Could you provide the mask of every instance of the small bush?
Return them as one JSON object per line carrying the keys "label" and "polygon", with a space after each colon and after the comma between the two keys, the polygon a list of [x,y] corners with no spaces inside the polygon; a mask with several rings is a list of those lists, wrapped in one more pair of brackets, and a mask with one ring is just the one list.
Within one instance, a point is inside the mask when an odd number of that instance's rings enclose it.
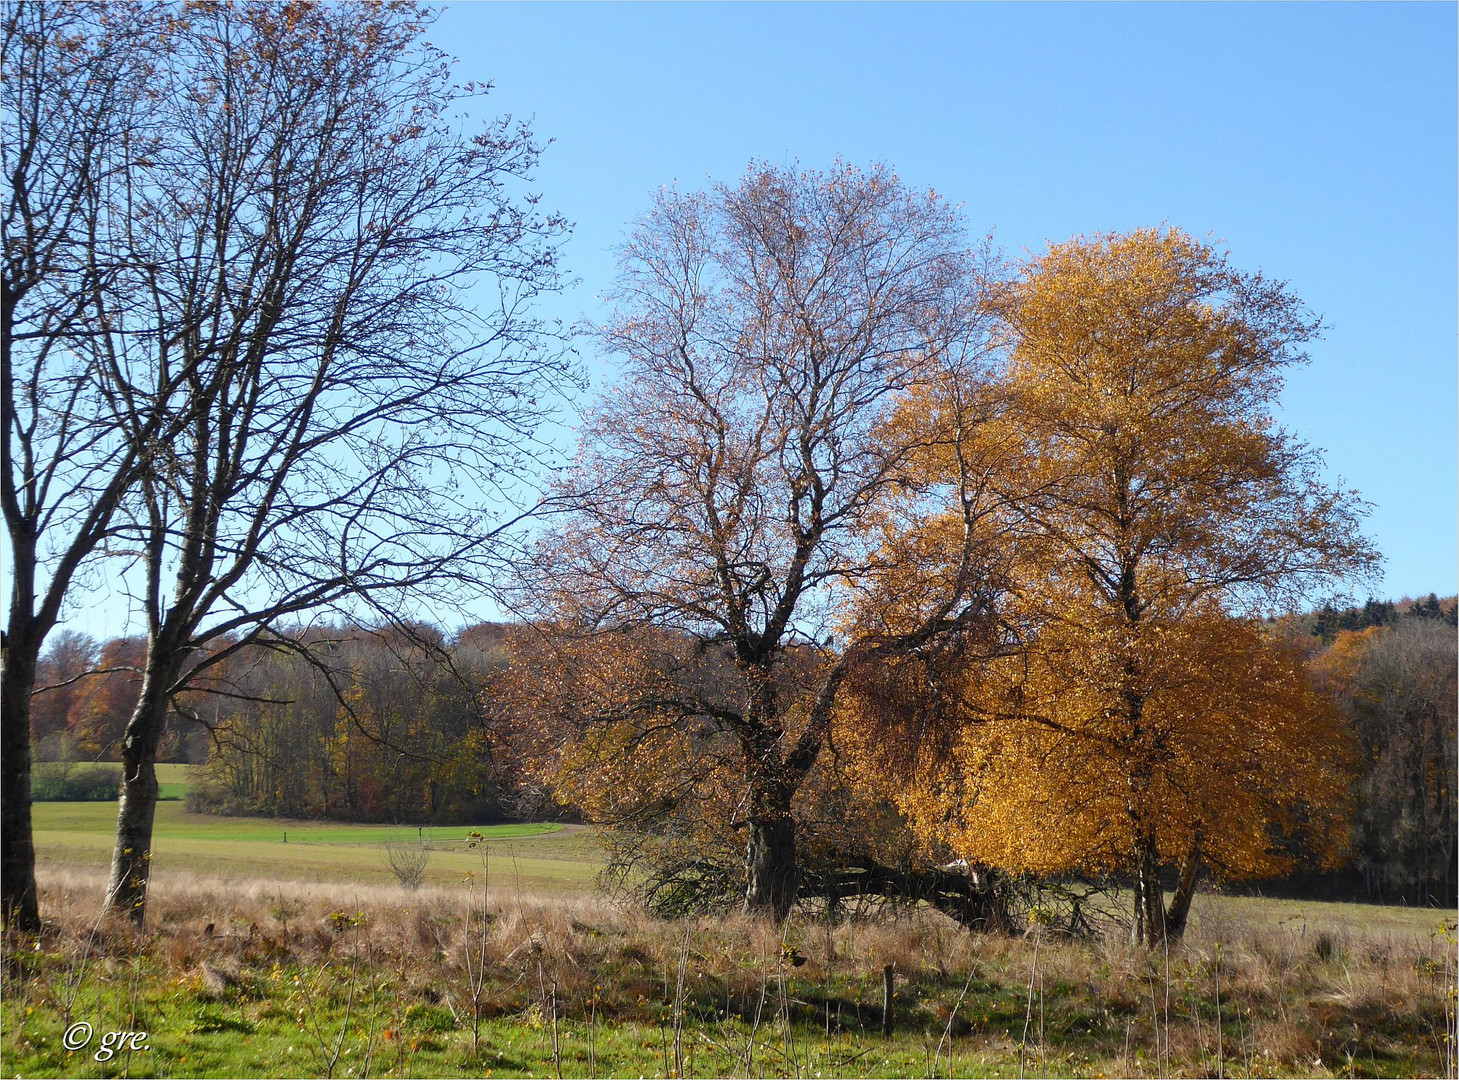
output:
{"label": "small bush", "polygon": [[31,796],[33,801],[115,801],[119,796],[120,774],[116,767],[103,765],[79,765],[69,762],[45,762],[34,765],[31,780]]}
{"label": "small bush", "polygon": [[385,841],[382,846],[385,861],[399,884],[410,890],[415,890],[420,887],[430,858],[430,847],[420,839],[409,841]]}
{"label": "small bush", "polygon": [[420,1031],[435,1033],[448,1033],[454,1030],[456,1026],[455,1019],[448,1008],[424,1003],[414,1003],[406,1010],[406,1019]]}

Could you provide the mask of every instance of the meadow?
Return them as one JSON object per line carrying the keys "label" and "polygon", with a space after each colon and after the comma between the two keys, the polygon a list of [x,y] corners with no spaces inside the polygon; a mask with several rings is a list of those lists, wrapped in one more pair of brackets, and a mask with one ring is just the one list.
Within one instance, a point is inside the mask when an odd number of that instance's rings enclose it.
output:
{"label": "meadow", "polygon": [[[164,891],[170,874],[200,872],[239,880],[266,879],[340,884],[386,884],[395,881],[381,846],[387,842],[424,842],[431,848],[425,883],[447,885],[481,872],[481,851],[467,847],[472,832],[482,835],[487,854],[506,861],[522,884],[530,889],[590,891],[601,865],[591,833],[579,828],[550,824],[503,825],[422,829],[243,817],[220,817],[188,813],[181,802],[161,802],[157,809],[153,851],[155,889]],[[37,803],[33,811],[38,870],[43,875],[52,868],[109,866],[117,810],[111,803]]]}
{"label": "meadow", "polygon": [[[1033,928],[1021,938],[968,934],[934,912],[909,908],[875,919],[791,920],[779,927],[736,915],[665,922],[594,891],[601,858],[590,830],[552,825],[425,829],[198,816],[174,801],[159,806],[149,918],[145,931],[99,916],[114,810],[110,804],[37,804],[35,827],[47,931],[5,944],[3,1073],[28,1076],[1044,1076],[1454,1076],[1455,949],[1453,912],[1201,895],[1185,942],[1159,954],[1130,946],[1117,931],[1073,941]],[[396,885],[383,853],[386,840],[430,844],[425,884],[416,891]],[[108,1048],[100,1043],[106,1032],[146,1032]],[[890,969],[893,994],[888,1019],[883,995]]]}

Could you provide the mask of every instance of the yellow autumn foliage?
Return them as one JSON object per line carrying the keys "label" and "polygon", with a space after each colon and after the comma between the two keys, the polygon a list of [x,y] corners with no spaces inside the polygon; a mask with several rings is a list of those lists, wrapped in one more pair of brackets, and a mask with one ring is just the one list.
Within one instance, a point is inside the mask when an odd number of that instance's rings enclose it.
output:
{"label": "yellow autumn foliage", "polygon": [[[913,750],[895,799],[919,834],[970,861],[1041,874],[1071,871],[1107,872],[1128,868],[1137,825],[1153,822],[1159,851],[1184,853],[1199,844],[1208,865],[1225,878],[1277,875],[1292,868],[1292,851],[1278,841],[1300,835],[1308,854],[1329,862],[1340,852],[1348,750],[1332,706],[1316,693],[1299,657],[1252,622],[1209,613],[1178,623],[1146,623],[1130,634],[1116,624],[1063,622],[1043,632],[1036,648],[962,668],[940,688],[959,719],[950,738]],[[861,756],[886,762],[890,747],[874,745],[886,729],[850,723],[839,736],[842,745],[857,743]],[[1132,689],[1144,702],[1139,725],[1131,723],[1127,707]],[[1142,789],[1131,782],[1142,775],[1150,779]],[[1132,683],[1127,660],[1141,673]]]}
{"label": "yellow autumn foliage", "polygon": [[[978,518],[1003,589],[981,640],[962,639],[853,678],[837,738],[891,778],[898,804],[925,840],[971,860],[1027,872],[1135,871],[1142,898],[1136,934],[1154,943],[1166,932],[1156,899],[1161,865],[1236,877],[1279,873],[1290,867],[1294,843],[1322,862],[1341,850],[1346,746],[1332,710],[1315,690],[1300,654],[1264,632],[1254,616],[1371,569],[1377,555],[1357,526],[1365,508],[1353,495],[1322,483],[1320,456],[1279,427],[1272,416],[1285,369],[1302,361],[1321,324],[1282,283],[1233,269],[1223,254],[1173,228],[1073,239],[1028,262],[997,298],[1008,362],[973,435],[952,446],[930,442],[917,462],[922,487],[939,475],[977,481]],[[908,508],[903,528],[889,510],[882,557],[897,570],[858,600],[848,622],[894,625],[913,619],[930,582],[953,572],[961,519],[916,517]],[[967,406],[932,390],[891,423],[947,427]]]}

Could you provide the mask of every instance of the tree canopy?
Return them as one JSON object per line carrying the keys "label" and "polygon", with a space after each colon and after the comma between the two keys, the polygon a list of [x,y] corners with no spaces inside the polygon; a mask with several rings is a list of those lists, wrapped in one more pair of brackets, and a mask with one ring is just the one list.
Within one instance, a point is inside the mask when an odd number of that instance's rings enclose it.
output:
{"label": "tree canopy", "polygon": [[[934,443],[955,450],[977,425],[989,325],[987,252],[968,243],[957,215],[933,194],[907,188],[888,169],[840,166],[825,174],[754,164],[739,184],[696,193],[663,192],[621,251],[616,313],[598,337],[623,367],[584,426],[575,463],[556,496],[566,518],[545,543],[530,589],[547,600],[543,618],[611,655],[641,627],[681,634],[727,654],[726,673],[705,688],[643,694],[628,679],[609,701],[580,701],[580,716],[600,722],[632,715],[722,730],[735,746],[736,826],[747,829],[746,905],[784,915],[797,893],[794,798],[824,747],[836,694],[851,665],[873,654],[899,651],[982,623],[988,609],[989,571],[980,523],[992,505],[970,477],[919,481],[914,459]],[[905,518],[950,515],[965,527],[950,537],[958,570],[919,598],[918,618],[910,625],[851,633],[836,623],[839,600],[886,575],[880,535],[896,503]],[[899,403],[939,386],[939,396],[966,406],[937,425],[891,425]]]}
{"label": "tree canopy", "polygon": [[[50,490],[73,491],[83,544],[62,550],[63,571],[105,546],[129,559],[123,580],[148,634],[138,705],[121,738],[124,776],[109,901],[141,918],[148,873],[157,745],[169,707],[186,711],[185,690],[229,690],[215,678],[233,653],[258,640],[302,651],[285,633],[322,609],[405,623],[414,606],[476,596],[499,566],[497,537],[524,510],[517,482],[534,464],[533,433],[554,394],[572,381],[561,333],[532,313],[533,300],[559,286],[558,249],[567,223],[541,209],[529,183],[541,150],[528,127],[506,117],[463,129],[463,109],[489,87],[452,82],[449,60],[422,37],[433,15],[414,3],[353,8],[283,2],[143,8],[22,3],[7,9],[7,86],[12,54],[32,112],[98,99],[97,109],[62,119],[69,144],[36,136],[34,122],[5,136],[12,188],[6,235],[7,299],[51,306],[24,310],[15,344],[30,378],[11,378],[12,339],[6,329],[6,447],[40,428],[55,451]],[[7,733],[13,694],[29,698],[35,657],[48,627],[19,592],[21,636],[6,642]],[[43,557],[31,519],[6,505],[24,580]],[[42,232],[57,255],[39,259],[60,284],[30,287],[25,259]],[[35,196],[72,174],[85,147],[96,149],[54,211]],[[136,46],[125,54],[108,44],[146,15],[150,33],[118,38]],[[6,814],[5,851],[20,850],[24,823]],[[67,584],[60,576],[40,613],[53,612]]]}
{"label": "tree canopy", "polygon": [[[1270,833],[1300,804],[1327,821],[1341,800],[1337,730],[1297,662],[1240,617],[1370,570],[1377,556],[1356,526],[1364,508],[1355,495],[1329,488],[1318,479],[1320,457],[1278,427],[1272,414],[1283,376],[1320,325],[1283,284],[1232,269],[1224,255],[1172,228],[1076,239],[1028,262],[1000,294],[999,308],[1009,353],[1000,420],[1008,453],[1002,482],[1018,520],[1016,557],[1000,608],[1005,657],[973,667],[953,662],[902,688],[915,714],[938,720],[927,772],[903,800],[913,818],[969,856],[1040,872],[1071,868],[1130,871],[1137,882],[1136,937],[1156,944],[1182,922],[1189,889],[1166,911],[1158,881],[1161,867],[1178,862],[1184,879],[1205,863],[1237,876],[1268,872],[1279,863]],[[884,700],[863,700],[864,713],[895,712]],[[1330,855],[1339,839],[1331,833],[1316,848]]]}

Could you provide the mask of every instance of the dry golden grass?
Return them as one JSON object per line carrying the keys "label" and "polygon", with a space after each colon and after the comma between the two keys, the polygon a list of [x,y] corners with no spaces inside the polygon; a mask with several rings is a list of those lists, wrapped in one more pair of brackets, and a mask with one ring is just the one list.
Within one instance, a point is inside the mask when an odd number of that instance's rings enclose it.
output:
{"label": "dry golden grass", "polygon": [[[154,876],[146,933],[96,915],[105,875],[97,868],[47,868],[40,877],[48,924],[42,950],[54,957],[90,956],[97,972],[125,971],[128,958],[145,951],[158,979],[202,1001],[267,1001],[286,973],[341,972],[365,952],[371,970],[388,975],[396,1008],[445,1010],[455,1043],[479,1020],[541,1027],[550,996],[554,1019],[609,1028],[664,1030],[676,1010],[708,1046],[779,1024],[829,1048],[874,1045],[879,1038],[881,977],[885,964],[897,970],[897,1031],[881,1067],[926,1074],[1177,1075],[1451,1075],[1455,960],[1453,932],[1422,935],[1245,924],[1232,914],[1205,920],[1171,951],[1151,953],[1112,935],[1089,940],[971,935],[932,911],[871,920],[793,921],[782,927],[737,915],[667,922],[593,895],[555,896],[522,888],[508,875],[487,881],[485,927],[480,876],[452,888],[270,882],[163,871]],[[53,1008],[53,991],[10,975],[7,993],[23,1005]],[[473,995],[469,972],[486,960],[481,992]],[[418,1061],[417,1076],[437,1070]],[[896,1064],[920,1056],[925,1065]]]}

